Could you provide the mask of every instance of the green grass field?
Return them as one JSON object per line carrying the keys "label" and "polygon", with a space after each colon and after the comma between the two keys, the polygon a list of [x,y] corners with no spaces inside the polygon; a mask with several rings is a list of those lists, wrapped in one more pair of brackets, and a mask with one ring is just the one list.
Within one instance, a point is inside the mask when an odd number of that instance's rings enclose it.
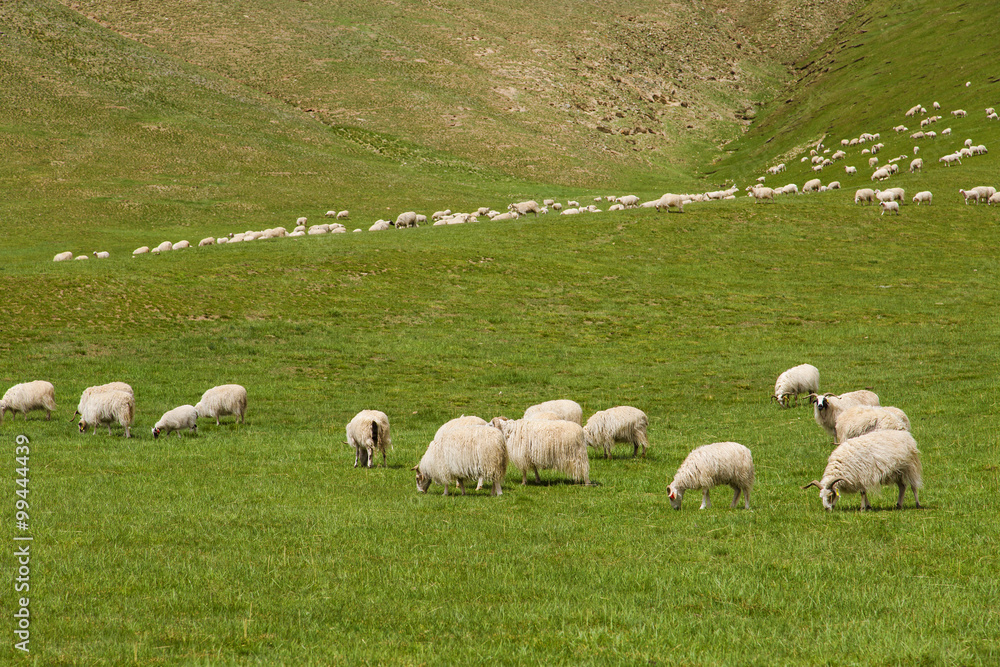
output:
{"label": "green grass field", "polygon": [[[883,161],[912,149],[912,140],[890,133],[907,107],[932,98],[901,93],[877,115],[817,120],[767,145],[773,127],[810,115],[797,104],[768,107],[731,154],[714,153],[697,164],[709,179],[670,165],[598,188],[529,177],[412,135],[331,127],[174,54],[121,38],[59,5],[41,2],[4,6],[1,137],[7,163],[0,173],[0,287],[4,295],[1,385],[45,378],[55,384],[58,409],[49,423],[37,412],[0,425],[4,553],[15,550],[16,435],[30,437],[31,653],[14,650],[17,562],[3,557],[4,664],[344,664],[993,665],[1000,662],[1000,515],[996,413],[999,208],[963,206],[957,189],[997,182],[1000,124],[987,122],[981,108],[996,105],[997,84],[980,77],[970,89],[935,88],[944,113],[963,105],[970,117],[938,122],[954,136],[921,143],[925,173],[896,175],[889,184],[936,193],[933,207],[904,206],[898,219],[853,204],[853,189],[870,185],[858,151],[819,176],[843,181],[843,190],[755,205],[748,199],[688,205],[684,214],[645,210],[255,242],[129,258],[133,247],[319,219],[327,208],[351,208],[350,230],[407,209],[503,207],[516,197],[590,198],[632,186],[645,200],[668,188],[698,190],[730,178],[745,186],[784,153],[790,170],[779,181],[802,183],[812,175],[798,157],[826,132],[830,148],[863,131],[882,132]],[[502,496],[419,494],[411,470],[440,424],[462,414],[517,417],[533,402],[572,397],[590,413],[619,404],[636,405],[650,416],[648,458],[590,456],[592,487],[572,485],[550,470],[525,488],[511,468]],[[804,361],[818,366],[824,392],[869,388],[908,414],[923,457],[922,510],[894,511],[895,487],[872,498],[875,512],[859,513],[860,497],[846,494],[830,514],[803,484],[821,475],[832,445],[805,405],[783,411],[769,400],[778,373]],[[729,509],[727,488],[713,492],[713,509],[699,512],[696,491],[674,512],[664,490],[683,457],[696,446],[722,440],[741,441],[754,453],[757,480],[750,511]],[[162,413],[229,381],[246,385],[251,402],[246,424],[202,422],[198,434],[153,439],[149,429]],[[69,419],[83,388],[112,380],[128,381],[136,392],[135,438],[80,435]],[[364,407],[388,413],[395,443],[387,468],[355,469],[343,428]],[[946,170],[935,159],[969,136],[993,151]],[[52,263],[54,253],[111,249],[110,260]],[[805,99],[832,94],[821,78],[801,84]],[[852,35],[868,13],[893,9],[872,3],[843,28]],[[852,162],[860,175],[841,177]]]}

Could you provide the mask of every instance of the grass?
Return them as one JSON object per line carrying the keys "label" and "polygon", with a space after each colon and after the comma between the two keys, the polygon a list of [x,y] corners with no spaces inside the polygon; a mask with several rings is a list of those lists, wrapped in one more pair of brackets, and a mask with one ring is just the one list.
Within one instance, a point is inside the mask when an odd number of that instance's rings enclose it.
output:
{"label": "grass", "polygon": [[[960,205],[956,189],[993,180],[996,151],[952,170],[930,163],[923,174],[895,176],[891,184],[935,191],[934,207],[905,206],[897,220],[851,204],[853,188],[755,206],[749,199],[689,206],[685,215],[645,211],[269,241],[129,258],[135,246],[271,226],[345,202],[360,227],[416,201],[415,209],[503,204],[518,194],[592,197],[604,190],[531,179],[391,132],[327,126],[290,110],[254,88],[169,53],[122,40],[64,8],[38,2],[5,9],[5,57],[39,76],[1,69],[6,198],[0,205],[0,287],[5,295],[2,386],[37,378],[54,382],[59,408],[53,420],[3,421],[0,438],[12,451],[17,433],[31,437],[31,656],[4,647],[4,660],[27,663],[566,664],[996,664],[998,657],[996,367],[997,209]],[[569,484],[550,470],[525,488],[512,470],[502,497],[420,495],[410,472],[439,424],[461,414],[518,416],[529,404],[563,396],[580,401],[586,414],[618,404],[637,405],[651,416],[648,459],[591,457],[592,489]],[[801,485],[821,475],[831,445],[806,406],[782,411],[768,400],[778,373],[803,361],[819,366],[824,391],[871,388],[908,414],[923,457],[925,510],[892,511],[894,488],[872,499],[877,511],[861,514],[858,496],[844,496],[831,514]],[[714,492],[714,509],[700,512],[693,496],[675,513],[665,495],[666,483],[691,448],[732,439],[752,449],[758,474],[750,511],[727,509],[727,488]],[[162,413],[228,381],[246,385],[251,398],[247,424],[203,422],[198,435],[153,440],[148,430]],[[136,438],[78,435],[68,418],[84,386],[126,380],[137,392]],[[746,136],[741,164],[719,161],[711,178],[747,180],[770,164],[773,151],[790,152],[788,181],[802,183],[810,172],[797,160],[808,132],[765,143],[785,112],[770,110]],[[342,429],[364,407],[389,413],[395,446],[387,468],[356,471]],[[909,140],[888,136],[886,120],[839,118],[833,136],[882,131],[886,158],[904,151]],[[999,128],[971,114],[955,131],[992,146]],[[110,260],[52,264],[52,254],[110,248]],[[13,597],[14,562],[4,559],[5,599]],[[14,499],[13,456],[0,495]],[[16,529],[5,517],[3,534],[10,545]]]}

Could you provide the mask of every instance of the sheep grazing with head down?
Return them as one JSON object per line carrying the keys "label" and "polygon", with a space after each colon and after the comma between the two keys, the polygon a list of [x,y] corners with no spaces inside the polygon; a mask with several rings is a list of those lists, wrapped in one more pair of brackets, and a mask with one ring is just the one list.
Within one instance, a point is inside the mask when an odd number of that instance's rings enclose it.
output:
{"label": "sheep grazing with head down", "polygon": [[346,444],[355,448],[356,456],[354,467],[358,467],[359,463],[364,467],[371,468],[374,463],[375,451],[381,451],[383,458],[383,466],[386,466],[386,450],[392,448],[390,425],[387,415],[381,411],[365,409],[358,413],[346,426]]}
{"label": "sheep grazing with head down", "polygon": [[84,411],[87,404],[93,395],[110,391],[122,391],[134,396],[133,388],[127,383],[115,381],[101,385],[88,387],[82,392],[78,407],[71,421],[74,421],[76,417],[81,415]]}
{"label": "sheep grazing with head down", "polygon": [[513,203],[508,206],[508,211],[516,213],[520,216],[524,216],[530,212],[534,214],[536,218],[539,213],[539,208],[537,202],[533,200],[528,201]]}
{"label": "sheep grazing with head down", "polygon": [[558,415],[559,419],[570,421],[582,425],[582,407],[574,401],[566,399],[547,401],[527,408],[523,417],[525,419],[530,419],[535,413],[550,412]]}
{"label": "sheep grazing with head down", "polygon": [[734,496],[731,507],[735,508],[742,492],[746,509],[750,509],[750,495],[754,482],[755,475],[751,451],[741,444],[733,442],[720,442],[699,447],[690,452],[678,469],[668,488],[668,494],[672,507],[680,511],[685,491],[689,489],[701,489],[703,495],[701,509],[707,509],[711,506],[709,492],[711,488],[722,485],[727,485],[734,489]]}
{"label": "sheep grazing with head down", "polygon": [[648,424],[648,417],[643,411],[631,406],[617,406],[594,414],[588,419],[584,429],[584,436],[586,445],[604,452],[606,458],[610,460],[612,447],[617,443],[628,443],[633,445],[633,459],[637,456],[640,446],[644,457],[648,446],[647,432]]}
{"label": "sheep grazing with head down", "polygon": [[158,438],[160,434],[168,435],[171,431],[176,431],[179,438],[182,437],[181,430],[187,429],[194,433],[196,433],[198,414],[194,406],[188,405],[183,405],[168,411],[160,418],[152,428],[152,432],[154,439]]}
{"label": "sheep grazing with head down", "polygon": [[533,469],[537,482],[541,483],[539,469],[555,469],[568,475],[575,481],[589,485],[589,462],[583,429],[578,423],[564,420],[539,420],[527,418],[513,421],[499,416],[490,423],[502,432],[510,463],[522,472],[522,485],[527,484],[527,472]]}
{"label": "sheep grazing with head down", "polygon": [[862,497],[861,511],[872,509],[867,494],[883,485],[895,483],[899,490],[897,509],[902,509],[905,490],[908,485],[912,490],[916,507],[920,508],[918,491],[922,486],[922,469],[916,442],[909,432],[896,430],[879,430],[844,441],[830,455],[822,480],[815,480],[801,488],[818,487],[825,510],[832,511],[841,492],[860,493]]}
{"label": "sheep grazing with head down", "polygon": [[112,433],[111,424],[117,422],[123,426],[126,438],[130,438],[130,427],[133,421],[135,407],[134,396],[129,392],[113,390],[93,394],[83,407],[78,425],[80,433],[85,433],[88,427],[93,427],[93,434],[96,435],[97,425],[107,424],[110,436]]}
{"label": "sheep grazing with head down", "polygon": [[245,388],[236,384],[228,384],[211,388],[205,392],[198,403],[194,406],[200,417],[216,418],[216,425],[220,425],[219,416],[234,415],[239,418],[240,423],[244,423],[247,406],[247,392]]}
{"label": "sheep grazing with head down", "polygon": [[852,407],[859,406],[869,406],[880,407],[879,397],[874,392],[867,390],[860,390],[837,395],[828,393],[821,395],[810,393],[810,401],[814,406],[814,418],[817,424],[824,428],[832,436],[836,436],[836,422],[841,413]]}
{"label": "sheep grazing with head down", "polygon": [[16,413],[21,413],[26,422],[28,412],[35,410],[46,410],[46,421],[50,420],[52,411],[56,409],[54,394],[54,386],[50,382],[39,380],[15,385],[7,390],[0,401],[0,424],[9,410],[16,420]]}
{"label": "sheep grazing with head down", "polygon": [[797,402],[798,394],[808,394],[818,392],[819,382],[819,372],[817,368],[809,364],[801,364],[785,371],[778,376],[772,400],[777,401],[781,407],[788,407],[791,399]]}
{"label": "sheep grazing with head down", "polygon": [[895,430],[910,431],[910,421],[904,412],[896,407],[855,406],[845,410],[837,417],[835,429],[836,442],[840,443],[852,438],[877,430]]}
{"label": "sheep grazing with head down", "polygon": [[502,495],[502,480],[506,474],[508,459],[503,433],[498,429],[488,425],[472,424],[460,424],[446,429],[435,436],[418,464],[412,468],[416,473],[416,484],[418,492],[425,493],[433,481],[444,487],[443,495],[447,496],[450,485],[456,483],[465,496],[464,481],[480,479],[492,481],[492,496]]}

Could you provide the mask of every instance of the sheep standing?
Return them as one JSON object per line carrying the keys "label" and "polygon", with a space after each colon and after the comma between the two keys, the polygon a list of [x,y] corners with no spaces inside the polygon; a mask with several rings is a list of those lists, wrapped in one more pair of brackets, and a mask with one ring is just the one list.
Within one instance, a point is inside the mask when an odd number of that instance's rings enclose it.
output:
{"label": "sheep standing", "polygon": [[880,206],[882,210],[880,215],[884,215],[886,212],[895,213],[897,216],[899,213],[899,203],[895,201],[890,201],[886,202],[880,202]]}
{"label": "sheep standing", "polygon": [[523,416],[524,419],[530,419],[534,413],[549,412],[556,414],[561,419],[582,425],[582,407],[574,401],[566,399],[548,401],[528,407]]}
{"label": "sheep standing", "polygon": [[532,419],[510,420],[501,417],[493,420],[490,425],[502,431],[509,461],[522,473],[522,485],[527,484],[527,472],[533,469],[537,482],[541,483],[539,469],[555,469],[568,475],[575,481],[589,485],[589,462],[583,429],[578,423],[564,420],[536,420]]}
{"label": "sheep standing", "polygon": [[240,423],[244,423],[245,415],[247,408],[247,393],[245,388],[236,384],[229,384],[214,387],[208,390],[203,394],[200,401],[194,406],[200,417],[216,418],[216,425],[220,425],[219,416],[234,415],[239,418]]}
{"label": "sheep standing", "polygon": [[83,407],[78,425],[80,433],[85,433],[88,427],[92,426],[94,436],[98,425],[107,424],[109,433],[111,435],[111,424],[116,422],[122,425],[125,431],[125,437],[130,438],[130,427],[133,421],[135,408],[134,398],[132,394],[124,391],[112,390],[93,394]]}
{"label": "sheep standing", "polygon": [[520,216],[524,216],[531,211],[537,217],[539,213],[538,203],[533,200],[523,202],[513,203],[508,206],[508,211],[517,213]]}
{"label": "sheep standing", "polygon": [[189,429],[192,433],[196,433],[197,425],[198,413],[194,406],[188,405],[183,405],[168,411],[160,418],[152,428],[152,434],[156,440],[161,433],[167,436],[171,431],[176,431],[179,438],[182,437],[181,430],[185,429]]}
{"label": "sheep standing", "polygon": [[819,382],[819,372],[817,368],[809,364],[801,364],[785,371],[778,376],[772,400],[777,401],[781,407],[788,407],[790,396],[797,403],[798,394],[809,394],[818,392]]}
{"label": "sheep standing", "polygon": [[643,411],[631,406],[617,406],[594,414],[588,419],[584,429],[584,436],[586,445],[603,451],[607,459],[611,459],[611,451],[615,443],[629,443],[633,445],[633,459],[637,456],[640,446],[644,457],[648,446],[647,434],[648,418]]}
{"label": "sheep standing", "polygon": [[72,251],[65,251],[55,255],[53,261],[57,262],[71,260],[73,259],[73,255]]}
{"label": "sheep standing", "polygon": [[754,467],[750,450],[741,444],[733,442],[720,442],[699,447],[690,452],[678,469],[668,488],[668,494],[672,507],[680,511],[685,491],[689,489],[700,489],[704,493],[700,509],[707,509],[711,507],[709,491],[716,486],[727,485],[734,489],[734,497],[730,508],[735,508],[742,492],[746,509],[750,509],[750,495],[755,479]]}
{"label": "sheep standing", "polygon": [[87,403],[93,395],[109,391],[122,391],[134,396],[133,388],[126,383],[117,381],[101,385],[88,387],[82,391],[78,406],[72,421],[83,413]]}
{"label": "sheep standing", "polygon": [[416,485],[419,492],[426,492],[432,481],[445,487],[443,495],[447,496],[450,485],[456,482],[465,496],[464,480],[483,479],[493,482],[492,496],[502,495],[502,480],[506,474],[508,459],[503,433],[498,429],[488,425],[466,425],[451,426],[432,440],[420,461],[413,469],[416,473]]}
{"label": "sheep standing", "polygon": [[916,194],[912,199],[914,203],[918,205],[921,203],[932,204],[932,200],[933,196],[930,191],[921,191]]}
{"label": "sheep standing", "polygon": [[891,407],[855,406],[845,410],[837,417],[835,429],[836,442],[840,443],[876,430],[910,430],[910,421],[904,412],[898,408]]}
{"label": "sheep standing", "polygon": [[859,390],[838,395],[828,393],[823,395],[810,394],[810,401],[814,406],[814,418],[817,424],[824,428],[831,435],[836,437],[836,421],[841,413],[851,407],[862,405],[880,407],[879,397],[875,393],[867,390]]}
{"label": "sheep standing", "polygon": [[855,204],[863,203],[866,202],[873,203],[875,199],[875,191],[869,188],[856,190],[855,199]]}
{"label": "sheep standing", "polygon": [[52,411],[56,409],[54,394],[54,386],[49,382],[40,380],[14,385],[7,390],[0,401],[0,424],[8,410],[12,413],[15,420],[19,411],[26,422],[27,413],[34,410],[46,410],[46,421],[50,420]]}
{"label": "sheep standing", "polygon": [[386,450],[392,447],[390,426],[387,414],[376,410],[362,410],[346,425],[346,444],[355,448],[356,456],[354,467],[358,467],[359,461],[363,467],[372,467],[376,450],[382,451],[384,467],[386,463]]}
{"label": "sheep standing", "polygon": [[894,430],[881,430],[844,441],[830,455],[821,481],[814,480],[801,488],[819,487],[824,509],[832,510],[842,492],[860,493],[863,501],[860,511],[871,509],[867,494],[883,485],[895,483],[899,490],[897,509],[902,509],[905,490],[908,485],[912,489],[916,507],[920,508],[918,491],[922,486],[922,469],[916,442],[909,432]]}

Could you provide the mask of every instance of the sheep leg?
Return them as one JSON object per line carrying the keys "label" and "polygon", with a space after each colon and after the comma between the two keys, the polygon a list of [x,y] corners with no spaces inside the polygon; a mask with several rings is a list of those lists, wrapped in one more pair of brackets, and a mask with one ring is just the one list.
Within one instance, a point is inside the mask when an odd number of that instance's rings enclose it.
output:
{"label": "sheep leg", "polygon": [[484,478],[479,476],[477,485],[476,490],[477,491],[481,490],[484,484]]}
{"label": "sheep leg", "polygon": [[636,458],[638,454],[639,446],[638,442],[633,442],[633,458]]}
{"label": "sheep leg", "polygon": [[367,466],[369,469],[373,467],[375,453],[373,448],[369,449],[366,449],[367,455]]}
{"label": "sheep leg", "polygon": [[522,471],[522,486],[525,486],[527,482],[527,471],[526,469]]}
{"label": "sheep leg", "polygon": [[918,497],[918,491],[916,487],[911,487],[913,492],[915,503],[916,508],[919,509],[921,508]]}
{"label": "sheep leg", "polygon": [[502,495],[501,482],[498,480],[494,481],[492,489],[492,495],[497,496]]}
{"label": "sheep leg", "polygon": [[872,509],[865,491],[861,491],[860,494],[863,502],[861,507],[858,511],[863,511]]}
{"label": "sheep leg", "polygon": [[388,466],[387,465],[386,453],[384,449],[382,450],[383,458],[383,466],[384,468]]}
{"label": "sheep leg", "polygon": [[112,434],[112,431],[111,424],[109,421],[108,426],[109,436],[113,435]]}
{"label": "sheep leg", "polygon": [[179,439],[182,437],[181,434],[180,430],[179,429],[176,433]]}
{"label": "sheep leg", "polygon": [[130,427],[127,425],[124,426],[125,430],[125,438],[129,438],[131,437],[130,432]]}
{"label": "sheep leg", "polygon": [[467,495],[466,494],[466,493],[464,485],[462,478],[457,480],[457,485],[459,489],[460,489],[463,496]]}
{"label": "sheep leg", "polygon": [[745,509],[748,510],[750,509],[750,489],[744,489],[743,494]]}
{"label": "sheep leg", "polygon": [[533,469],[535,474],[537,484],[541,484],[542,480],[541,481],[540,475],[536,467],[532,466]]}
{"label": "sheep leg", "polygon": [[51,411],[49,410],[47,410],[46,421],[50,421],[51,417]]}
{"label": "sheep leg", "polygon": [[710,497],[709,494],[709,489],[705,489],[703,492],[703,500],[700,509],[707,509],[711,507]]}
{"label": "sheep leg", "polygon": [[733,500],[731,504],[731,509],[736,507],[742,490],[738,487],[734,487],[734,496]]}
{"label": "sheep leg", "polygon": [[903,509],[903,503],[906,486],[904,483],[901,482],[897,484],[899,493],[897,503],[897,509]]}
{"label": "sheep leg", "polygon": [[217,426],[220,426],[220,421],[218,416],[217,415],[216,420]]}

